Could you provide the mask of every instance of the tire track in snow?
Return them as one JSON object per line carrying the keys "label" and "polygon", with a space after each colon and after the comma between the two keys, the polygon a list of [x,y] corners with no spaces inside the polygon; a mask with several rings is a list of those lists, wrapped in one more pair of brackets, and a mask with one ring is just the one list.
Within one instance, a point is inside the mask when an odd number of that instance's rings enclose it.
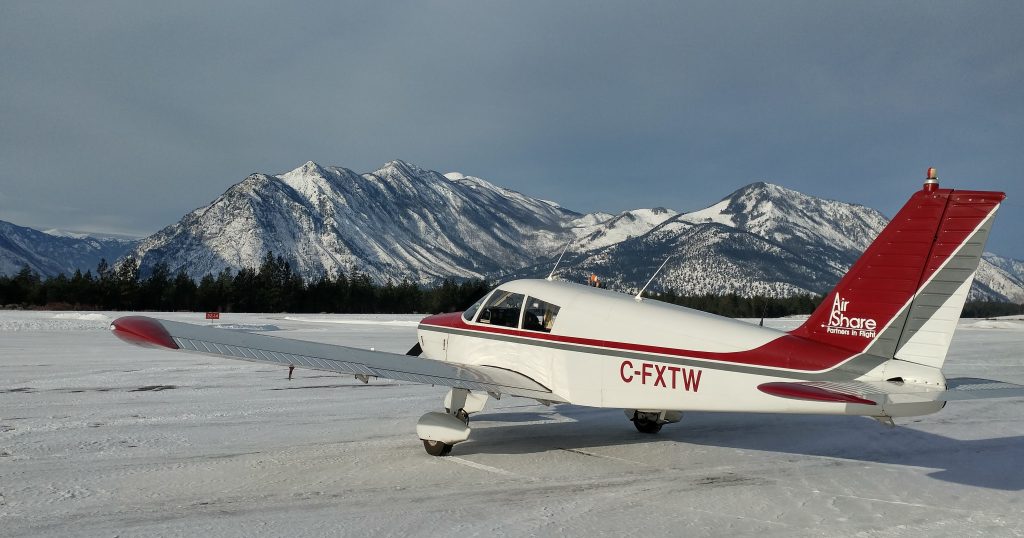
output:
{"label": "tire track in snow", "polygon": [[441,459],[444,461],[456,463],[480,470],[512,478],[523,478],[529,480],[535,480],[532,478],[521,475],[502,469],[482,464],[454,456],[448,456]]}

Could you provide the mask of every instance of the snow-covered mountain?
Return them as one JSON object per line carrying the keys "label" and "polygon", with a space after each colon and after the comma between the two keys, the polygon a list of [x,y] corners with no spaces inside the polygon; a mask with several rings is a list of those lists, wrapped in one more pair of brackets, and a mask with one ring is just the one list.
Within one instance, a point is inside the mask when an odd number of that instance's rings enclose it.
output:
{"label": "snow-covered mountain", "polygon": [[852,264],[874,239],[888,221],[880,212],[865,206],[818,198],[770,183],[758,182],[743,187],[710,207],[683,215],[682,220],[693,223],[718,223],[755,234],[803,256],[819,258],[842,274]]}
{"label": "snow-covered mountain", "polygon": [[0,221],[0,275],[13,275],[26,266],[44,277],[55,276],[60,273],[71,275],[77,269],[84,271],[96,268],[101,259],[107,259],[111,264],[136,245],[137,240],[114,236],[55,230],[50,230],[45,232]]}
{"label": "snow-covered mountain", "polygon": [[[760,182],[745,186],[707,208],[683,214],[675,214],[650,227],[647,233],[617,237],[617,241],[592,242],[580,241],[563,263],[566,268],[559,273],[582,281],[588,274],[597,274],[612,287],[627,290],[638,290],[670,255],[653,288],[672,289],[681,294],[725,294],[784,296],[800,293],[825,293],[834,285],[889,221],[879,212],[865,206],[818,198],[772,184]],[[981,263],[971,298],[1024,302],[1024,263],[988,254]],[[545,274],[541,266],[517,272],[515,276],[534,276]]]}
{"label": "snow-covered mountain", "polygon": [[[775,185],[764,183],[754,183],[738,190],[711,207],[687,214],[683,218],[691,222],[708,221],[721,222],[765,237],[806,258],[813,263],[826,263],[831,270],[832,277],[826,279],[827,285],[824,289],[811,287],[805,289],[819,293],[830,289],[889,222],[880,212],[864,206],[817,198]],[[1010,300],[1019,303],[1024,302],[1024,262],[986,253],[980,265],[971,294],[972,299]]]}
{"label": "snow-covered mountain", "polygon": [[986,252],[979,267],[973,290],[976,297],[1000,300],[1006,299],[1019,304],[1024,303],[1024,261],[1001,257],[991,253]]}
{"label": "snow-covered mountain", "polygon": [[576,238],[572,246],[573,252],[579,252],[591,250],[613,245],[632,238],[644,235],[660,224],[677,215],[676,211],[660,207],[650,209],[639,209],[623,212],[617,215],[611,215],[603,213],[588,214],[572,222],[571,227]]}
{"label": "snow-covered mountain", "polygon": [[477,178],[454,173],[447,176],[394,160],[375,172],[359,174],[342,167],[324,167],[312,162],[280,175],[253,174],[209,204],[186,215],[182,220],[143,240],[133,252],[144,274],[160,261],[167,264],[172,272],[183,270],[195,277],[227,268],[257,267],[267,252],[279,254],[308,279],[360,270],[379,282],[407,280],[428,284],[447,277],[480,278],[510,267],[521,267],[550,254],[569,234],[564,224],[581,216],[552,203],[531,198]]}
{"label": "snow-covered mountain", "polygon": [[[427,284],[446,278],[546,276],[565,243],[572,242],[558,275],[581,281],[594,272],[613,287],[625,290],[640,288],[669,255],[673,255],[653,287],[685,293],[730,293],[779,296],[827,292],[888,222],[876,209],[818,198],[764,182],[749,184],[707,208],[687,213],[661,208],[581,215],[552,202],[533,198],[460,173],[441,174],[394,160],[375,172],[359,174],[342,167],[324,167],[312,162],[280,175],[252,174],[209,205],[194,211],[177,223],[142,241],[133,252],[145,272],[161,261],[173,271],[183,270],[197,277],[226,268],[257,267],[268,251],[283,255],[306,279],[359,270],[379,282],[407,279]],[[1024,300],[1024,263],[987,254],[980,270],[973,297]]]}
{"label": "snow-covered mountain", "polygon": [[[707,208],[687,213],[658,208],[581,215],[550,201],[535,199],[478,178],[457,173],[442,174],[394,160],[375,172],[359,174],[342,167],[326,167],[310,162],[282,175],[252,174],[209,204],[186,215],[182,220],[137,243],[120,238],[103,238],[56,231],[45,233],[0,221],[0,274],[13,274],[25,265],[45,276],[94,268],[102,256],[111,261],[123,254],[137,258],[145,275],[157,263],[166,263],[172,272],[182,270],[196,277],[228,268],[258,267],[268,251],[281,255],[309,281],[327,275],[359,271],[379,282],[404,280],[430,284],[447,277],[505,279],[526,276],[546,276],[565,244],[572,243],[557,272],[561,278],[583,280],[594,272],[613,288],[637,291],[668,256],[672,256],[652,287],[688,294],[717,293],[782,296],[828,291],[886,224],[887,219],[873,208],[810,196],[769,183],[751,183]],[[1024,262],[985,253],[971,297],[1024,302]]]}
{"label": "snow-covered mountain", "polygon": [[[579,237],[559,272],[564,277],[581,280],[590,274],[598,274],[610,287],[635,291],[645,284],[663,262],[669,259],[652,289],[669,288],[684,294],[725,294],[787,296],[799,293],[822,293],[830,289],[888,221],[877,211],[863,206],[816,198],[769,183],[753,183],[742,188],[707,208],[683,214],[663,209],[629,211],[590,226],[575,228]],[[515,272],[515,276],[535,276],[545,273],[542,266]]]}

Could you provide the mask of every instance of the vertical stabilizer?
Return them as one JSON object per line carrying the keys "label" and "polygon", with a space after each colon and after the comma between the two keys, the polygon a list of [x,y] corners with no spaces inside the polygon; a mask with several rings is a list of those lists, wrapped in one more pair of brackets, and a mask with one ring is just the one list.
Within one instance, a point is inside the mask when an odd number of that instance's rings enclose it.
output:
{"label": "vertical stabilizer", "polygon": [[923,190],[916,192],[885,228],[805,323],[791,334],[853,351],[900,359],[940,368],[973,279],[998,206],[1006,196],[1000,192],[940,189],[935,179],[930,177]]}

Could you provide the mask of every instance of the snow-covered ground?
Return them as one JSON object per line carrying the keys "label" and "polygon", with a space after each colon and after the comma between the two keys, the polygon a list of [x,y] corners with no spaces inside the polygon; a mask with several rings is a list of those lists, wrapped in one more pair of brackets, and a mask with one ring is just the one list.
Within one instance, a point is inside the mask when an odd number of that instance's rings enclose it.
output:
{"label": "snow-covered ground", "polygon": [[[955,402],[936,415],[900,420],[894,430],[866,418],[693,413],[654,436],[637,433],[620,411],[563,406],[546,407],[521,398],[492,401],[473,421],[473,435],[447,458],[426,456],[414,432],[420,414],[440,408],[444,388],[374,380],[367,386],[349,377],[299,370],[291,382],[281,368],[132,347],[112,337],[106,327],[114,313],[0,312],[0,536],[123,536],[432,535],[436,536],[549,535],[1008,536],[1024,534],[1024,399]],[[275,335],[403,352],[414,342],[416,316],[226,315],[219,325]],[[1024,320],[962,320],[947,365],[948,375],[988,377],[1024,384]],[[163,318],[205,323],[197,314],[160,314]],[[800,321],[766,320],[767,325],[789,328]]]}

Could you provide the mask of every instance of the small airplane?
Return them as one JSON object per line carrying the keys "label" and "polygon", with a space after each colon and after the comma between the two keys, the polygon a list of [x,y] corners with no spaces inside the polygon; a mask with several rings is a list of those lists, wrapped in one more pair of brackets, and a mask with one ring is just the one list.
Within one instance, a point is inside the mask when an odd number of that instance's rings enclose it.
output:
{"label": "small airplane", "polygon": [[664,424],[678,422],[686,411],[705,411],[852,415],[872,417],[891,426],[894,418],[935,413],[952,400],[1024,396],[1024,386],[972,378],[946,379],[941,370],[996,213],[1005,193],[940,189],[933,169],[929,169],[927,179],[800,328],[785,332],[627,294],[552,279],[523,279],[501,284],[463,312],[427,316],[418,324],[416,345],[405,355],[281,338],[137,316],[120,317],[109,326],[117,337],[137,345],[350,374],[365,382],[374,377],[451,387],[444,400],[444,412],[427,412],[417,423],[417,433],[429,455],[443,456],[470,436],[469,416],[482,410],[489,396],[527,397],[545,404],[559,403],[621,409],[641,433],[658,433]]}

